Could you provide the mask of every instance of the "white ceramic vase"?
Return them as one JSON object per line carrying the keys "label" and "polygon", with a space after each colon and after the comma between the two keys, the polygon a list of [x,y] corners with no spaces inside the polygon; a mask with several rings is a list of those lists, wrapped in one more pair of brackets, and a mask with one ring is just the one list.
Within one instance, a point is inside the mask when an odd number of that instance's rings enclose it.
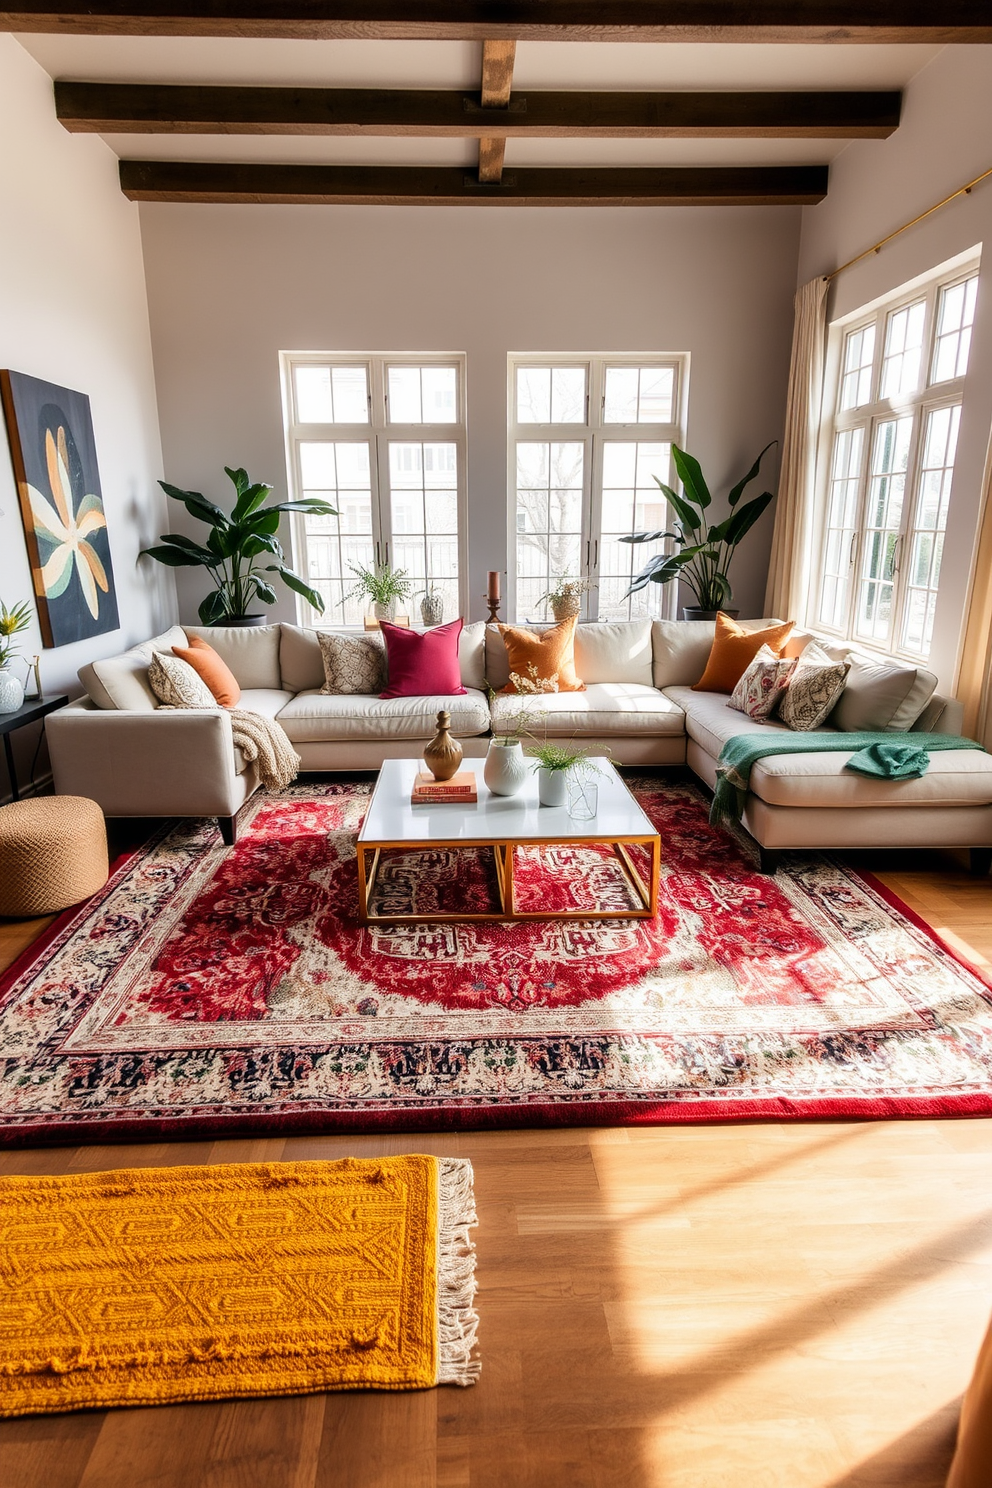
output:
{"label": "white ceramic vase", "polygon": [[492,794],[502,796],[513,796],[521,790],[527,778],[528,767],[524,759],[520,742],[502,743],[492,739],[489,746],[483,773],[485,783]]}
{"label": "white ceramic vase", "polygon": [[24,685],[11,668],[0,668],[0,713],[8,713],[16,711],[21,707],[24,701]]}
{"label": "white ceramic vase", "polygon": [[373,605],[373,613],[376,620],[380,621],[385,620],[388,622],[393,622],[395,616],[396,604],[395,599],[384,604],[376,601]]}
{"label": "white ceramic vase", "polygon": [[566,805],[567,770],[551,770],[540,767],[538,771],[538,789],[539,801],[542,806],[553,807],[562,807]]}

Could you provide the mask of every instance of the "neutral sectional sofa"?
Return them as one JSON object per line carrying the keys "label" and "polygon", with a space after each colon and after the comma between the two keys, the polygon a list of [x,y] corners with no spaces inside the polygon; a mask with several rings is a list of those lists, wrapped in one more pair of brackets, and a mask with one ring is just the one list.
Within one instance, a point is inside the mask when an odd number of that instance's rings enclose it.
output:
{"label": "neutral sectional sofa", "polygon": [[[486,685],[498,691],[508,680],[507,655],[497,628],[477,623],[464,626],[459,653],[463,695],[404,698],[324,694],[321,652],[314,632],[284,624],[253,628],[177,627],[116,657],[92,663],[78,674],[87,694],[49,718],[48,731],[56,790],[95,798],[109,816],[217,816],[226,841],[234,841],[236,813],[258,786],[257,773],[233,746],[230,717],[223,711],[161,711],[146,679],[150,656],[201,634],[223,656],[243,689],[240,706],[279,719],[308,771],[374,770],[388,757],[417,756],[434,733],[437,711],[447,708],[467,758],[484,757],[491,733],[521,708],[516,697],[497,696],[490,710]],[[783,725],[757,723],[730,707],[726,695],[693,691],[705,667],[715,629],[711,622],[644,621],[581,624],[576,635],[576,671],[586,684],[584,692],[539,695],[526,701],[528,724],[538,736],[602,741],[618,765],[687,765],[711,788],[721,747],[732,734],[779,729]],[[845,752],[768,756],[753,768],[743,819],[770,871],[781,849],[939,846],[969,848],[975,869],[986,872],[992,857],[992,757],[977,749],[934,753],[926,775],[911,781],[876,780],[844,771]],[[960,733],[961,705],[936,693],[933,673],[890,660],[880,687],[895,688],[892,727]],[[803,633],[789,645],[796,650],[809,638]]]}

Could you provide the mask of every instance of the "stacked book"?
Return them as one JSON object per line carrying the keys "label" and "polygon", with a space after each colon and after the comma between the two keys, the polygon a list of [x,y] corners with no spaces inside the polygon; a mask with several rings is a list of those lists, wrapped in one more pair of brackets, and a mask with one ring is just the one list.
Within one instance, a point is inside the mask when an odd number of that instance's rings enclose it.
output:
{"label": "stacked book", "polygon": [[411,795],[411,804],[442,803],[453,803],[472,804],[478,801],[476,778],[473,771],[460,771],[448,780],[440,781],[427,771],[422,770],[416,776]]}

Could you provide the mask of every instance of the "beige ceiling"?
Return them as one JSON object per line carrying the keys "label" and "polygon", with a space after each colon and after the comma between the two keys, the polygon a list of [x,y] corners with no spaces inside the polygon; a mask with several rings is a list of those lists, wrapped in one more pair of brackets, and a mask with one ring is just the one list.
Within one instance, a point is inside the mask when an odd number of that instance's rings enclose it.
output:
{"label": "beige ceiling", "polygon": [[[481,42],[309,41],[200,38],[68,36],[44,34],[16,38],[54,79],[110,82],[281,85],[377,88],[478,88],[481,70]],[[940,50],[934,46],[567,43],[520,42],[517,49],[513,88],[580,90],[899,89]],[[183,136],[126,134],[103,136],[118,156],[133,159],[470,166],[479,156],[473,140],[331,137]],[[846,146],[843,140],[703,139],[512,139],[507,142],[506,164],[522,166],[711,166],[782,165],[829,162]]]}

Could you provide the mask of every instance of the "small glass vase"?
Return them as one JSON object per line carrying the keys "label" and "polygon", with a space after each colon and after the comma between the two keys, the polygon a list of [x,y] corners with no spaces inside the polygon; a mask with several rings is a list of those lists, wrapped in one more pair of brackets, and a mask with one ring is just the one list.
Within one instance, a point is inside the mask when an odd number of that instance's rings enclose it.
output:
{"label": "small glass vase", "polygon": [[595,819],[598,811],[598,783],[588,774],[578,774],[570,772],[567,784],[567,810],[571,819],[586,821]]}
{"label": "small glass vase", "polygon": [[0,668],[0,713],[9,713],[17,711],[22,705],[24,701],[24,686],[20,679],[10,667]]}
{"label": "small glass vase", "polygon": [[500,742],[494,739],[490,742],[483,773],[485,783],[491,794],[507,797],[515,795],[523,788],[529,773],[527,764],[524,759],[520,741]]}

